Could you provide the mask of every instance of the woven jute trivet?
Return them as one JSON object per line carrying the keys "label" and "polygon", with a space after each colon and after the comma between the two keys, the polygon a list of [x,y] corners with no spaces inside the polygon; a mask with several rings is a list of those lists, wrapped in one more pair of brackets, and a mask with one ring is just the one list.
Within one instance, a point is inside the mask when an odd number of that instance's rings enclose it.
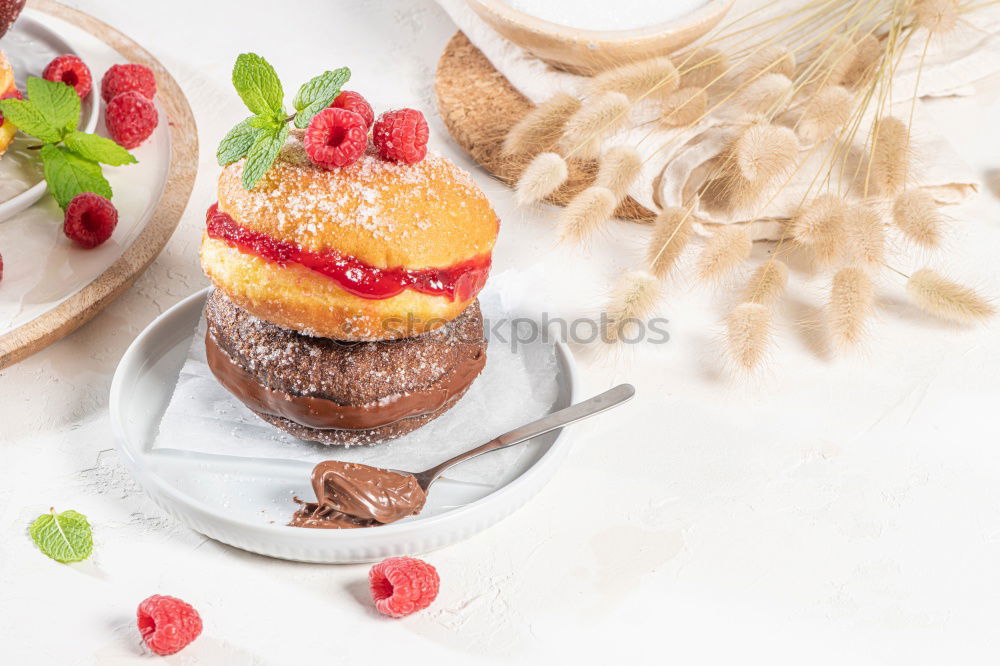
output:
{"label": "woven jute trivet", "polygon": [[[533,154],[511,158],[501,155],[502,140],[511,127],[533,108],[533,104],[513,87],[510,83],[468,39],[462,32],[457,32],[447,44],[438,62],[435,87],[439,111],[449,131],[458,144],[493,175],[510,185],[514,185]],[[592,160],[569,159],[569,180],[547,200],[563,206],[595,179],[596,163]],[[616,211],[618,217],[645,222],[653,218],[654,214],[627,196]],[[540,145],[535,152],[541,152],[552,147]]]}

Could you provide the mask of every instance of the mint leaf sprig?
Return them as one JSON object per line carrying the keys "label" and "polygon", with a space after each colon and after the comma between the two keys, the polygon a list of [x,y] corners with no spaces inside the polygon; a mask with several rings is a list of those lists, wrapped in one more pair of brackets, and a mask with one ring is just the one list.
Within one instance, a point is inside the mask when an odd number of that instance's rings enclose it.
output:
{"label": "mint leaf sprig", "polygon": [[289,115],[284,108],[284,91],[276,70],[262,57],[253,53],[239,54],[234,66],[232,78],[234,87],[246,106],[254,115],[242,121],[227,133],[220,143],[217,152],[218,163],[222,167],[246,157],[242,178],[243,187],[251,191],[273,165],[290,132],[289,122],[299,129],[306,128],[315,115],[332,104],[352,75],[347,67],[321,73],[301,87],[293,100],[294,113]]}
{"label": "mint leaf sprig", "polygon": [[62,82],[52,82],[32,76],[27,82],[27,100],[10,99],[0,100],[0,112],[22,132],[41,141],[40,152],[44,174],[49,191],[64,210],[75,196],[84,192],[93,192],[111,200],[113,190],[104,175],[101,165],[120,166],[137,162],[134,156],[110,139],[79,131],[77,127],[81,113],[80,99],[73,88]]}

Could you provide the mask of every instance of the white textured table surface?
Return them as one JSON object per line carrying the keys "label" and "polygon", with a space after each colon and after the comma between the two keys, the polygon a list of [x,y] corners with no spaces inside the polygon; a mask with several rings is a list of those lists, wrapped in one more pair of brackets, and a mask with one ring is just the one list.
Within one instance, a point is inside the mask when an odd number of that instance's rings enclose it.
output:
{"label": "white textured table surface", "polygon": [[[145,660],[134,625],[134,606],[153,592],[176,595],[196,605],[205,620],[205,634],[169,663],[292,664],[319,657],[326,663],[568,663],[981,663],[1000,648],[995,622],[1000,610],[1000,427],[1000,328],[996,322],[970,331],[928,321],[900,301],[900,286],[886,278],[886,301],[864,353],[853,358],[821,359],[790,323],[808,316],[824,297],[820,281],[803,285],[782,311],[782,337],[768,378],[756,392],[725,381],[714,364],[721,298],[680,283],[663,307],[673,337],[669,345],[632,349],[628,365],[583,361],[590,392],[627,378],[639,388],[638,400],[580,428],[567,465],[535,500],[502,523],[469,541],[426,556],[442,573],[442,593],[431,610],[398,622],[375,615],[367,599],[366,566],[318,566],[267,560],[212,542],[167,518],[135,487],[115,456],[106,410],[111,373],[127,345],[158,313],[205,284],[197,262],[197,244],[217,172],[213,153],[220,135],[245,114],[228,81],[235,54],[250,49],[268,57],[286,81],[299,82],[330,66],[350,65],[356,87],[379,108],[409,105],[431,110],[434,62],[454,28],[436,6],[426,0],[306,1],[288,3],[206,2],[128,3],[104,0],[72,3],[114,25],[150,49],[182,84],[200,125],[201,172],[185,218],[164,253],[128,293],[80,331],[0,376],[0,661],[11,664],[138,663]],[[434,117],[432,144],[474,172],[505,220],[496,267],[525,269],[525,285],[551,280],[554,295],[525,304],[564,317],[595,310],[594,294],[640,256],[642,232],[622,223],[589,256],[556,246],[549,212],[515,210],[509,192],[469,164]],[[947,255],[928,260],[995,296],[1000,294],[1000,200],[990,187],[957,210]],[[975,98],[937,102],[930,107],[960,152],[989,183],[1000,164],[998,81]],[[95,556],[83,565],[60,566],[38,553],[26,535],[28,522],[51,506],[84,512],[95,526]]]}

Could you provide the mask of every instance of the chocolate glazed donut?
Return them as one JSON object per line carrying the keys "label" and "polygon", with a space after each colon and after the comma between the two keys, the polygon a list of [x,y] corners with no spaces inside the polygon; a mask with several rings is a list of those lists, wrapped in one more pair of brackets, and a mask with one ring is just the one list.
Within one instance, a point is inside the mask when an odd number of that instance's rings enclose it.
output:
{"label": "chocolate glazed donut", "polygon": [[391,341],[347,343],[324,338],[309,337],[256,318],[232,303],[221,290],[215,290],[208,298],[206,348],[208,364],[219,381],[262,419],[301,439],[329,444],[374,444],[401,436],[441,415],[461,398],[486,364],[483,324],[478,302],[474,302],[461,315],[443,327],[425,335]]}

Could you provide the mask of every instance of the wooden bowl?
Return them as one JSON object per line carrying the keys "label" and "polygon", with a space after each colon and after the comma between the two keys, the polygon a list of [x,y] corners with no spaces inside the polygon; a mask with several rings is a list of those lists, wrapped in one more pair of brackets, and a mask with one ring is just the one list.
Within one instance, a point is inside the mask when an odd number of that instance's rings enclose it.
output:
{"label": "wooden bowl", "polygon": [[501,0],[466,0],[471,9],[503,36],[554,67],[580,74],[589,75],[615,66],[677,51],[703,36],[718,24],[736,0],[707,0],[705,5],[680,18],[636,29],[599,31],[571,28],[534,17],[512,8]]}

